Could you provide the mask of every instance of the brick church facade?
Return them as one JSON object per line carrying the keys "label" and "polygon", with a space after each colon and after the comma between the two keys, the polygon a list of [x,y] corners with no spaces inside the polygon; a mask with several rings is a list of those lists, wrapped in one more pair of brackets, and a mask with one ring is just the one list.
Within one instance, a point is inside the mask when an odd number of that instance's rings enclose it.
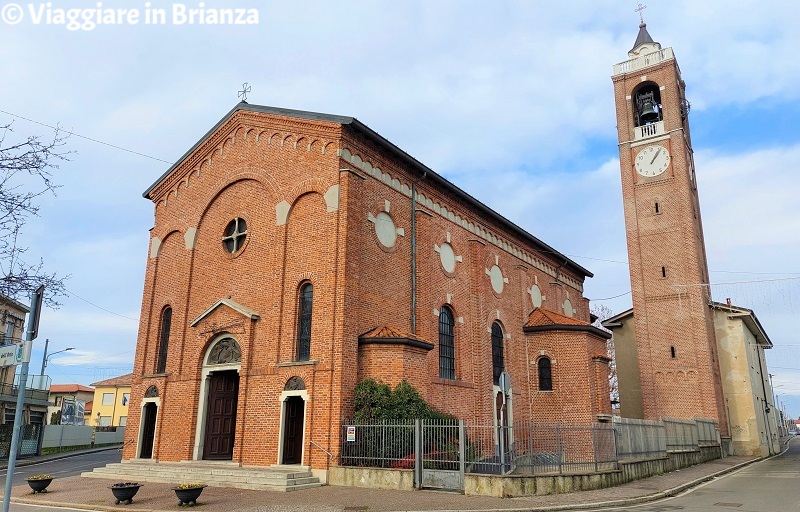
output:
{"label": "brick church facade", "polygon": [[342,419],[353,416],[353,390],[359,380],[371,377],[394,386],[403,379],[413,385],[433,408],[469,420],[496,424],[500,372],[507,372],[511,382],[509,413],[511,421],[590,423],[610,414],[605,332],[591,326],[588,300],[582,296],[583,282],[591,273],[456,187],[354,118],[257,106],[241,102],[144,193],[156,206],[144,287],[124,459],[193,460],[230,460],[245,465],[300,464],[324,471],[339,451]]}

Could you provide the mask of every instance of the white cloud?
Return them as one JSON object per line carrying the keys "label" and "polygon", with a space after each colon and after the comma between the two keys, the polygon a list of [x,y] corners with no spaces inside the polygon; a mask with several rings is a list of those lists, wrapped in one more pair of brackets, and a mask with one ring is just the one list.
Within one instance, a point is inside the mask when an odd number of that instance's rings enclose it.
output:
{"label": "white cloud", "polygon": [[[75,129],[79,133],[170,161],[182,155],[235,104],[240,83],[251,82],[251,103],[353,115],[502,214],[596,273],[586,286],[587,297],[609,297],[630,289],[627,266],[602,260],[627,260],[618,168],[611,65],[624,60],[636,36],[638,21],[631,5],[607,0],[563,3],[450,1],[265,3],[236,0],[262,9],[262,26],[250,28],[202,27],[101,27],[90,33],[72,33],[57,27],[6,26],[0,34],[0,56],[9,72],[0,83],[1,109]],[[762,125],[755,113],[764,103],[787,112],[797,112],[800,34],[795,28],[795,0],[777,0],[767,8],[754,0],[734,2],[680,0],[651,4],[644,14],[652,37],[675,49],[693,106],[693,121],[724,122],[723,108],[736,109],[742,126],[761,142],[740,146],[732,156],[712,130],[695,148],[709,260],[712,269],[797,272],[799,217],[793,210],[800,186],[793,168],[800,155],[798,143],[764,149],[763,139],[776,128]],[[31,258],[41,254],[54,270],[74,275],[67,287],[88,300],[126,316],[138,317],[153,206],[139,196],[169,165],[77,138],[68,143],[79,152],[55,174],[63,186],[57,198],[45,198],[41,218],[30,223]],[[85,365],[134,346],[137,323],[109,314],[71,297],[61,310],[44,314],[42,329],[58,346],[79,346]],[[718,289],[755,308],[776,344],[793,337],[792,304],[800,299],[800,289],[762,284]],[[15,129],[43,134],[47,129],[19,120]],[[630,304],[628,296],[607,303],[618,311]]]}

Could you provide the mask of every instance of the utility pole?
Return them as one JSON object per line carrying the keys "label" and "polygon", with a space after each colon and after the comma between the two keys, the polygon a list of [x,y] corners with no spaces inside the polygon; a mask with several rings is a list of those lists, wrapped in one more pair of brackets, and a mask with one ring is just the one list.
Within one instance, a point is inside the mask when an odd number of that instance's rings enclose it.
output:
{"label": "utility pole", "polygon": [[44,352],[42,360],[42,365],[40,375],[44,375],[46,364],[48,348],[49,343],[49,339],[46,339],[45,344]]}
{"label": "utility pole", "polygon": [[39,320],[44,290],[44,286],[40,285],[32,296],[28,324],[25,335],[25,340],[21,345],[22,356],[20,378],[17,390],[17,398],[11,444],[9,456],[6,481],[3,499],[3,512],[9,512],[12,483],[20,441],[22,413],[25,395],[27,387],[27,381],[33,340],[37,337]]}

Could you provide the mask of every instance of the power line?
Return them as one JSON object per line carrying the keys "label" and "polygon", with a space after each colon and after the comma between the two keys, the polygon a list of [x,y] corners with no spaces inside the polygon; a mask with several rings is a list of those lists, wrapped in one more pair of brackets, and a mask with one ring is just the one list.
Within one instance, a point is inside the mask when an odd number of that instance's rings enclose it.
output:
{"label": "power line", "polygon": [[748,284],[752,283],[775,282],[795,280],[800,280],[800,276],[796,277],[779,278],[769,279],[760,279],[756,280],[736,281],[720,282],[712,283],[698,283],[676,284],[670,286],[677,287],[691,287],[714,286],[734,284]]}
{"label": "power line", "polygon": [[[68,131],[69,134],[87,140],[110,147],[151,159],[172,165],[174,163],[157,157],[155,157],[136,151],[103,141],[79,134],[73,131]],[[64,129],[38,121],[9,112],[4,110],[0,110],[1,113],[27,121],[36,124],[50,128],[54,130],[62,130]]]}
{"label": "power line", "polygon": [[609,300],[621,297],[627,295],[631,293],[630,289],[629,291],[626,292],[615,296],[605,298],[595,299],[589,299],[593,302],[595,302]]}
{"label": "power line", "polygon": [[120,314],[107,309],[92,302],[79,296],[73,292],[65,288],[64,289],[69,295],[79,299],[99,309],[114,315],[127,319],[138,322],[139,319]]}

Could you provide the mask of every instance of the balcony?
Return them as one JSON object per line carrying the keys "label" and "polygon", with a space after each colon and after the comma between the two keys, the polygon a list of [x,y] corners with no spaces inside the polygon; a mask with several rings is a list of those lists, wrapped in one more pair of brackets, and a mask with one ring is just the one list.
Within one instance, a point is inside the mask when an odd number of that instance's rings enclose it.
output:
{"label": "balcony", "polygon": [[635,71],[658,64],[663,61],[675,58],[672,48],[670,47],[651,53],[645,54],[613,66],[613,76],[614,76]]}
{"label": "balcony", "polygon": [[664,121],[657,121],[657,122],[635,127],[635,135],[634,140],[640,140],[664,134]]}
{"label": "balcony", "polygon": [[[27,380],[27,384],[25,388],[25,403],[46,406],[50,405],[48,399],[51,380],[49,376],[34,375],[30,375]],[[13,384],[5,383],[0,383],[0,401],[9,402],[16,402],[19,386],[19,375],[15,375],[15,380]]]}

